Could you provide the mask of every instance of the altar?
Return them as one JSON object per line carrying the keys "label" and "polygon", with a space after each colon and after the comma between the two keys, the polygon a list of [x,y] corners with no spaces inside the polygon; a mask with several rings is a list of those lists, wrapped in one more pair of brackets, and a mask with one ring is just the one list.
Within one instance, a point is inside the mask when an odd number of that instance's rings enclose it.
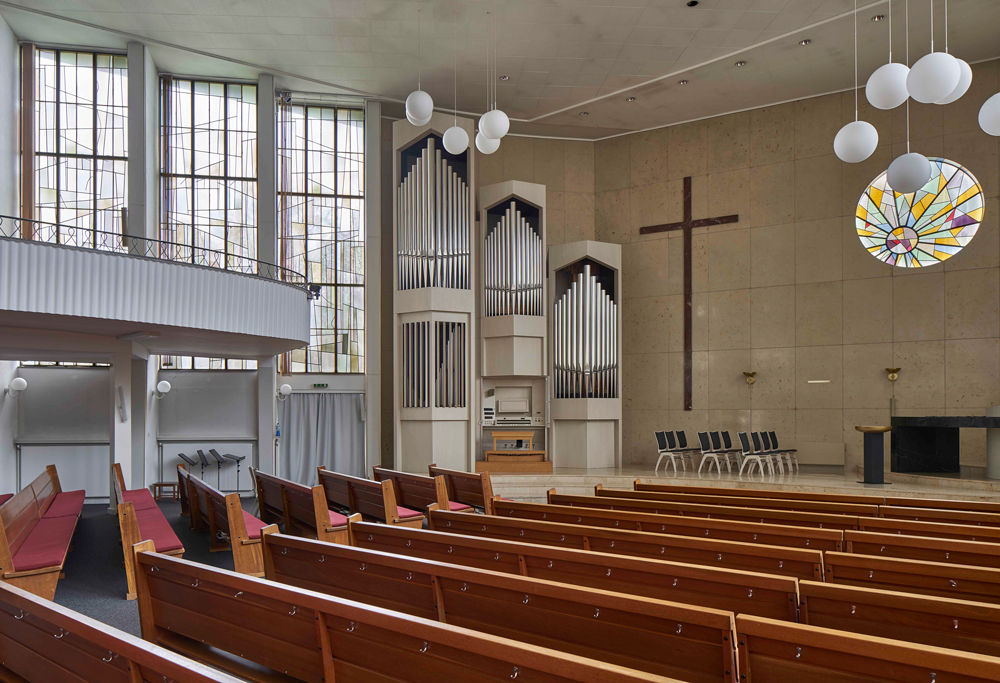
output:
{"label": "altar", "polygon": [[1000,446],[1000,417],[986,416],[924,416],[920,417],[892,417],[891,471],[903,473],[960,473],[960,428],[984,428],[988,430],[988,451],[991,456]]}

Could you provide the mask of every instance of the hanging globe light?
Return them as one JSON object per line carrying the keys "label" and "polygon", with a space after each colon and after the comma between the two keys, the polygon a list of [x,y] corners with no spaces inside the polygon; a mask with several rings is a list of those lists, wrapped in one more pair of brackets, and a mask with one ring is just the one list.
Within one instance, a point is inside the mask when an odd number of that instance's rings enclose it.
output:
{"label": "hanging globe light", "polygon": [[433,100],[427,92],[420,90],[415,90],[407,97],[405,105],[406,115],[411,124],[418,126],[426,125],[429,121],[433,113],[434,105]]}
{"label": "hanging globe light", "polygon": [[958,85],[947,97],[935,103],[942,105],[953,103],[963,96],[968,90],[971,85],[973,76],[971,68],[969,64],[963,60],[955,58],[960,67],[960,79]]}
{"label": "hanging globe light", "polygon": [[482,131],[479,131],[476,136],[475,141],[476,147],[481,154],[488,155],[494,153],[499,148],[500,140],[488,138],[483,135]]}
{"label": "hanging globe light", "polygon": [[1000,136],[1000,92],[989,98],[983,105],[980,110],[978,118],[979,124],[984,132],[994,136]]}
{"label": "hanging globe light", "polygon": [[915,100],[922,103],[933,103],[945,98],[958,86],[961,75],[961,69],[956,59],[947,53],[939,52],[931,52],[916,62],[910,70],[906,80],[907,89],[911,97]]}
{"label": "hanging globe light", "polygon": [[502,111],[498,109],[493,109],[482,116],[480,120],[480,130],[486,137],[498,140],[505,136],[509,130],[510,123],[507,115]]}
{"label": "hanging globe light", "polygon": [[858,163],[870,157],[878,145],[878,133],[873,125],[865,121],[858,120],[849,123],[842,127],[836,136],[834,142],[834,150],[838,158],[847,163]]}
{"label": "hanging globe light", "polygon": [[930,178],[931,172],[931,166],[929,161],[924,155],[917,153],[907,153],[896,158],[888,167],[886,180],[892,190],[901,194],[908,194],[914,192],[924,186]]}
{"label": "hanging globe light", "polygon": [[445,150],[451,154],[456,155],[460,154],[468,148],[469,140],[468,134],[462,127],[455,125],[446,130],[443,136],[443,143]]}
{"label": "hanging globe light", "polygon": [[909,96],[906,84],[906,80],[910,70],[905,64],[897,63],[888,63],[878,68],[871,76],[867,82],[865,89],[867,99],[872,106],[878,109],[885,110],[892,109],[899,106],[905,102]]}

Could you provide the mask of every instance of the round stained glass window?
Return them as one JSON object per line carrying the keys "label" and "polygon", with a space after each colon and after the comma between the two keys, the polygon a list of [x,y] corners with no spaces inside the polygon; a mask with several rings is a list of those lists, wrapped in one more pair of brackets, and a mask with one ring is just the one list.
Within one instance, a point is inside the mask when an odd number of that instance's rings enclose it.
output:
{"label": "round stained glass window", "polygon": [[865,190],[857,206],[856,225],[858,236],[867,251],[883,262],[900,267],[923,267],[943,261],[956,254],[972,240],[983,218],[984,202],[981,188],[976,178],[965,168],[954,162],[939,158],[931,158],[931,177],[921,189],[909,194],[896,193],[888,185],[884,171]]}

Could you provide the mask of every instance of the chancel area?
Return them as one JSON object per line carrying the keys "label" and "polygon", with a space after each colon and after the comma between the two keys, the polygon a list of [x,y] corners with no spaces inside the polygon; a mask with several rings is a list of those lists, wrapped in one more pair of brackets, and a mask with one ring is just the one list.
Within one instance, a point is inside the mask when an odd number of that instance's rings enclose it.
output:
{"label": "chancel area", "polygon": [[433,681],[583,683],[992,683],[1000,679],[1000,9],[995,0],[202,0],[12,0],[0,5],[0,680],[6,683],[429,683]]}

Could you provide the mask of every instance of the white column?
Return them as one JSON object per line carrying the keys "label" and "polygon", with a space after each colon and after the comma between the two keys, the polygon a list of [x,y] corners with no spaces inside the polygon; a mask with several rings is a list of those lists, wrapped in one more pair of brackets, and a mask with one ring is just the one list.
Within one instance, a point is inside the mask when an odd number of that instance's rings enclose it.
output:
{"label": "white column", "polygon": [[276,418],[276,357],[262,357],[257,359],[258,369],[258,435],[257,466],[263,473],[274,473],[276,469],[274,445],[274,430]]}
{"label": "white column", "polygon": [[130,236],[156,238],[158,231],[157,200],[158,194],[158,78],[156,69],[146,47],[142,43],[133,41],[127,44],[128,69],[128,169],[127,173],[128,195],[128,216],[127,231]]}
{"label": "white column", "polygon": [[[150,482],[145,481],[146,449],[147,398],[150,393],[147,386],[147,358],[133,357],[131,361],[131,391],[129,413],[129,421],[131,425],[131,481],[128,488],[139,488],[146,487]],[[155,458],[155,451],[149,455]]]}
{"label": "white column", "polygon": [[381,337],[380,328],[381,260],[381,105],[378,101],[367,101],[365,115],[365,187],[366,227],[365,250],[365,333],[366,337],[365,360],[366,402],[366,455],[364,472],[369,472],[373,464],[381,464],[381,390],[380,359]]}
{"label": "white column", "polygon": [[[131,397],[132,352],[117,352],[112,355],[112,363],[109,402],[110,400],[110,460],[108,473],[111,478],[111,498],[109,504],[109,512],[114,512],[114,488],[111,464],[116,463],[120,465],[126,486],[132,481],[132,454]],[[123,417],[122,406],[125,412]]]}
{"label": "white column", "polygon": [[[1000,428],[987,428],[987,479],[1000,479]],[[1000,417],[1000,406],[991,406],[986,410],[986,415],[992,417]]]}
{"label": "white column", "polygon": [[257,257],[259,261],[277,265],[276,242],[276,122],[273,75],[262,74],[258,76],[257,99],[257,168],[258,184]]}

